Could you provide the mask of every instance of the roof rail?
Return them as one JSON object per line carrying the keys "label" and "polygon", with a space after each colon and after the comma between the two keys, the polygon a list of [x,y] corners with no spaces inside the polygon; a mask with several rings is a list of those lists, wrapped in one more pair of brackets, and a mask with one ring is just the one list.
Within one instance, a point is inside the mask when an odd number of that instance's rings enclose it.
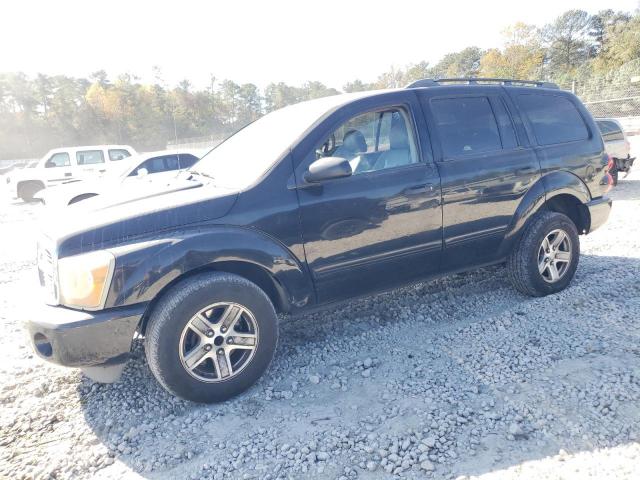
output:
{"label": "roof rail", "polygon": [[422,79],[412,82],[404,88],[414,88],[438,86],[444,83],[462,83],[472,85],[491,83],[496,83],[501,85],[514,86],[532,86],[544,88],[550,88],[559,89],[558,85],[552,82],[540,81],[535,81],[512,79],[490,78],[466,77],[468,78],[454,78],[432,79]]}

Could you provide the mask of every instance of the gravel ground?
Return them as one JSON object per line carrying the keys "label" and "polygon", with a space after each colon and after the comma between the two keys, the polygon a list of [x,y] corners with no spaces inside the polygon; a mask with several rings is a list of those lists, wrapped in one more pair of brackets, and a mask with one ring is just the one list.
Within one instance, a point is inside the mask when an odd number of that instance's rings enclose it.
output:
{"label": "gravel ground", "polygon": [[281,341],[273,365],[259,383],[240,397],[221,405],[201,406],[170,397],[153,380],[139,344],[119,384],[95,385],[77,371],[55,367],[38,359],[32,352],[18,320],[28,314],[36,279],[33,272],[34,234],[40,207],[15,203],[0,205],[0,406],[0,478],[113,479],[249,478],[380,479],[395,476],[406,478],[640,478],[640,168],[611,193],[616,205],[607,226],[582,240],[583,255],[572,287],[557,295],[536,299],[524,297],[511,289],[498,266],[411,287],[355,302],[324,313],[281,320]]}

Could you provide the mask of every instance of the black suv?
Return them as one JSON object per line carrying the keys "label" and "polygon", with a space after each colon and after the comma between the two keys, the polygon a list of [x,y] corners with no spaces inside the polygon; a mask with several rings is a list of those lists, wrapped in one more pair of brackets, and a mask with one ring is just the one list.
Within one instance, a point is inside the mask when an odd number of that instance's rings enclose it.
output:
{"label": "black suv", "polygon": [[505,80],[420,80],[404,89],[344,94],[297,104],[265,115],[211,151],[189,171],[179,174],[171,183],[151,184],[129,198],[119,191],[69,207],[65,220],[51,218],[38,245],[38,270],[48,305],[28,319],[27,326],[36,351],[44,358],[63,365],[82,368],[89,377],[106,382],[120,375],[136,335],[144,336],[148,365],[159,382],[169,391],[184,398],[202,402],[222,401],[250,387],[268,367],[277,345],[279,313],[294,313],[441,275],[504,262],[513,285],[526,295],[541,296],[564,290],[574,276],[579,258],[579,234],[587,234],[605,223],[612,204],[604,195],[611,186],[602,139],[590,114],[575,96],[548,83]]}

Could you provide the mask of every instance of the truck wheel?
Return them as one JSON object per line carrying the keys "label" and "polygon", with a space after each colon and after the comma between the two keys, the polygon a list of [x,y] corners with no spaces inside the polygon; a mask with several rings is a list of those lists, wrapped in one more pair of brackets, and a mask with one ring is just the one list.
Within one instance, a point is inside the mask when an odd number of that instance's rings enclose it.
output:
{"label": "truck wheel", "polygon": [[254,384],[267,368],[274,356],[278,335],[277,317],[272,303],[268,297],[258,286],[242,277],[226,273],[207,273],[195,276],[177,284],[160,300],[153,310],[146,329],[145,352],[150,369],[161,385],[171,393],[188,400],[205,403],[220,402],[239,394]]}
{"label": "truck wheel", "polygon": [[532,296],[544,296],[561,291],[571,282],[579,262],[580,246],[577,228],[570,218],[563,214],[555,212],[545,211],[536,214],[525,230],[519,242],[509,256],[507,264],[508,271],[511,282],[516,289],[525,294]]}
{"label": "truck wheel", "polygon": [[17,196],[25,202],[29,202],[33,201],[34,195],[41,190],[45,188],[43,183],[38,181],[26,181],[18,184],[17,189]]}

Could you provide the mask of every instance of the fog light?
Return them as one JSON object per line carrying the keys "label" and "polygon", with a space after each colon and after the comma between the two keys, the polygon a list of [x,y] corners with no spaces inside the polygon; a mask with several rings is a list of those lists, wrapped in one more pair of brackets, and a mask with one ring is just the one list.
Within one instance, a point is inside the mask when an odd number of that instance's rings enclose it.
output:
{"label": "fog light", "polygon": [[46,357],[50,357],[52,354],[52,346],[46,336],[40,333],[36,333],[33,338],[34,345],[36,349],[42,356]]}

